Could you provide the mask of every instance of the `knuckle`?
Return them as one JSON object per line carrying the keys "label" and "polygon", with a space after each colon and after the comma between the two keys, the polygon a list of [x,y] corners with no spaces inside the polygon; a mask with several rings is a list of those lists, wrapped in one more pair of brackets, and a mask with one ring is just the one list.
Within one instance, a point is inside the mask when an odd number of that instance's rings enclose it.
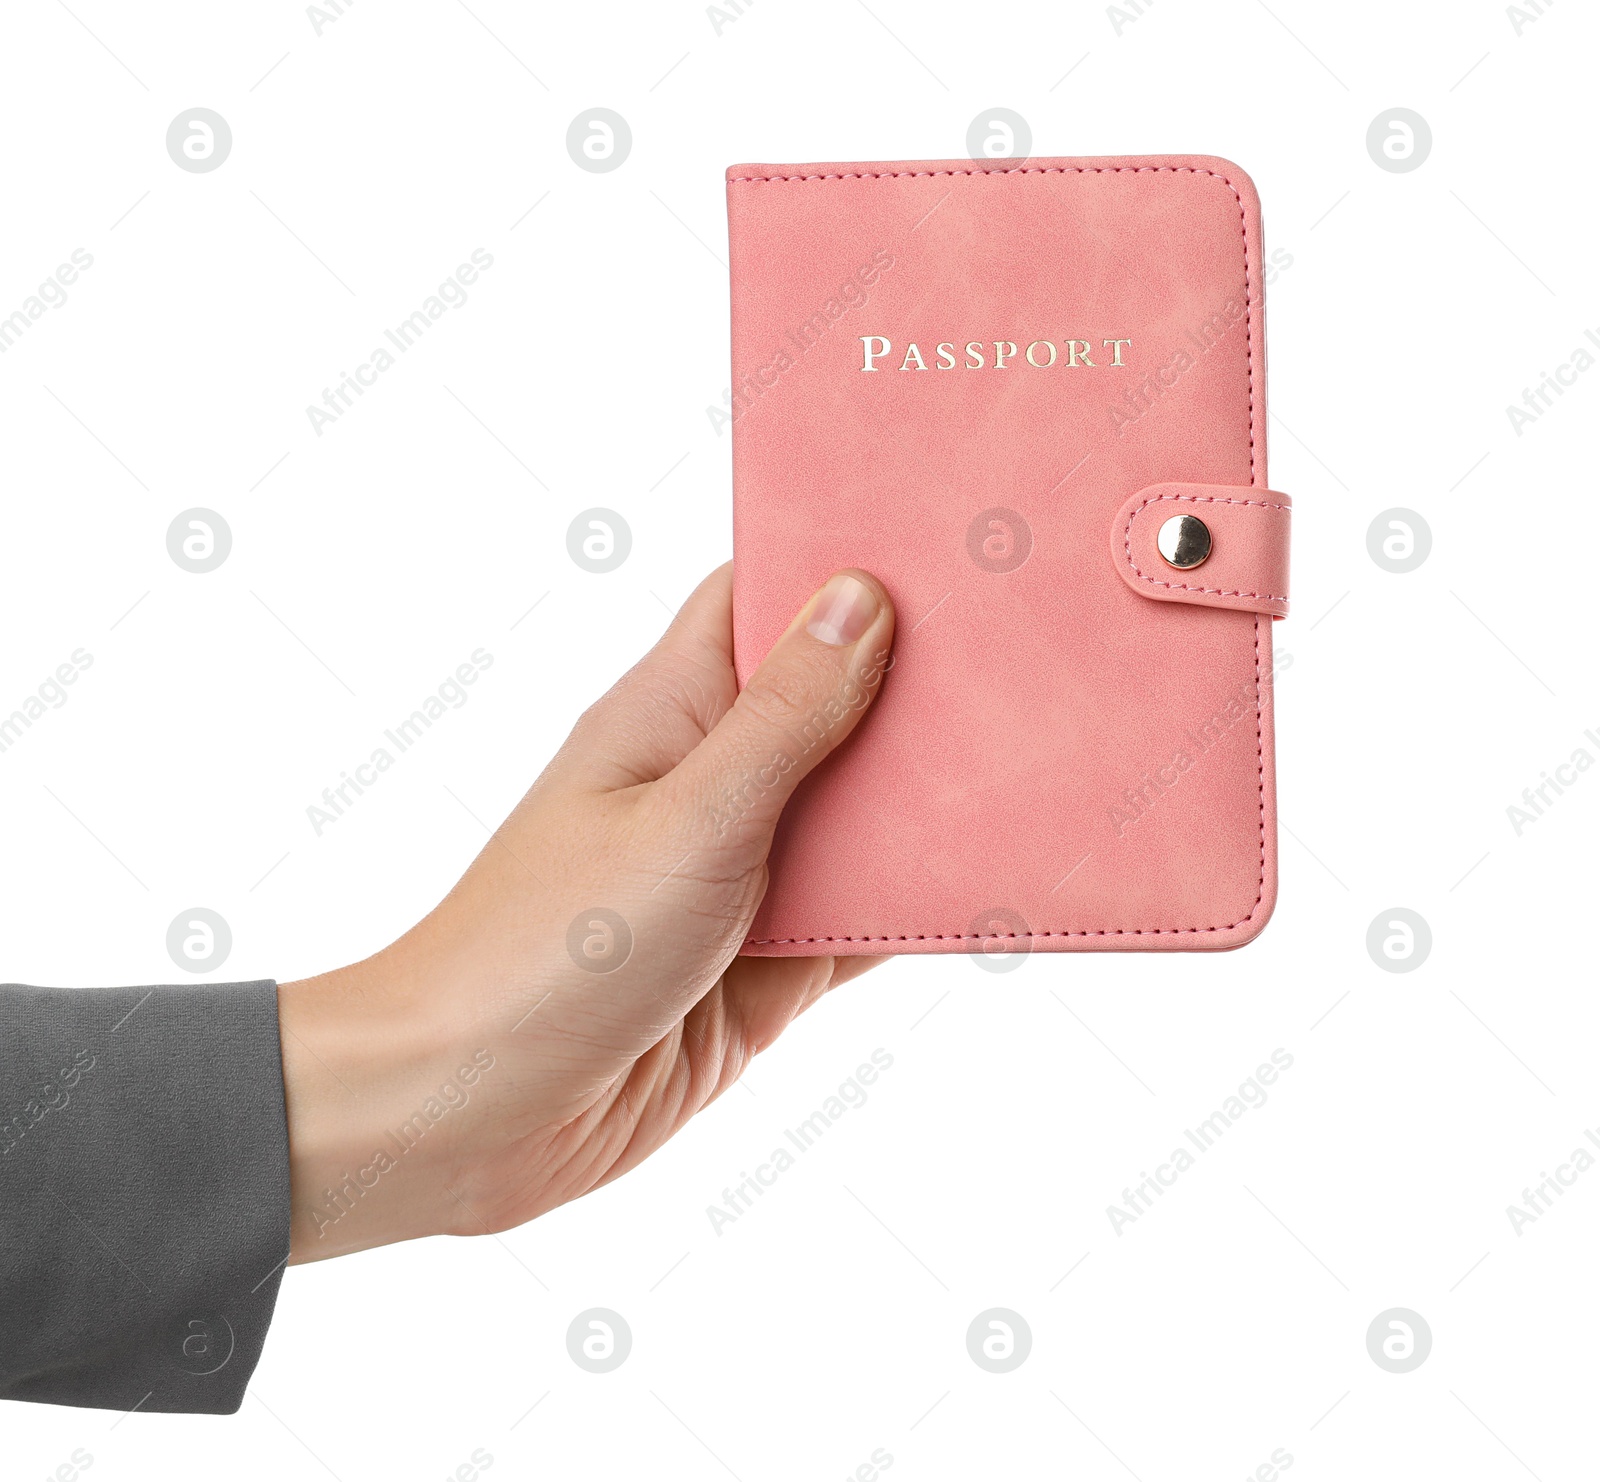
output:
{"label": "knuckle", "polygon": [[817,677],[800,664],[782,664],[758,671],[751,679],[742,696],[743,703],[753,716],[778,730],[788,733],[804,720],[815,706],[818,690]]}

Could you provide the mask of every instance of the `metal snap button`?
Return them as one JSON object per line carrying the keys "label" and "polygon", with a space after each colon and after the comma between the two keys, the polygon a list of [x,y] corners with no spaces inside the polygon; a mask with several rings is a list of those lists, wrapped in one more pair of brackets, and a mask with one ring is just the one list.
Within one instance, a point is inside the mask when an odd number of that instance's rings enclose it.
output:
{"label": "metal snap button", "polygon": [[1180,570],[1191,570],[1203,564],[1211,553],[1212,543],[1210,531],[1203,521],[1193,515],[1181,514],[1170,518],[1163,523],[1157,534],[1157,548],[1163,559],[1171,566]]}

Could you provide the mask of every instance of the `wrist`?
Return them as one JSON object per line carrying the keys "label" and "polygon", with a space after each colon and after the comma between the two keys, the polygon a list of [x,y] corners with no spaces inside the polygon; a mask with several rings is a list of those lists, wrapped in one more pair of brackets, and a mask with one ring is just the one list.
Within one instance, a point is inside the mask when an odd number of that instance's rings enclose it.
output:
{"label": "wrist", "polygon": [[[406,991],[392,949],[362,963],[279,987],[280,1032],[289,1141],[292,1263],[315,1260],[452,1229],[453,1200],[450,1194],[455,1137],[445,1113],[465,1103],[471,1088],[462,1086],[460,1056],[425,1016],[426,1000]],[[468,1054],[464,1067],[475,1082],[477,1070]]]}

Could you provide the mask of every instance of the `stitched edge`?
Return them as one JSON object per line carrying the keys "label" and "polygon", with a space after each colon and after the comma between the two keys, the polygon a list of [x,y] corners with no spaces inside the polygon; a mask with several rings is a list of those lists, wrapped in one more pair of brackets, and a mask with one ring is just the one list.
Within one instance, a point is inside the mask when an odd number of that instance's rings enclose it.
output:
{"label": "stitched edge", "polygon": [[[1005,174],[1167,173],[1205,175],[1223,182],[1233,196],[1240,213],[1242,250],[1245,268],[1248,430],[1252,487],[1258,487],[1255,430],[1256,401],[1253,346],[1254,331],[1247,224],[1243,200],[1234,184],[1218,172],[1185,166],[1062,167],[873,172],[779,176],[730,177],[727,183],[770,183],[859,179],[886,179]],[[1255,614],[1256,716],[1258,765],[1259,855],[1258,893],[1247,914],[1226,926],[1085,931],[1044,931],[1019,934],[1027,939],[1136,935],[1187,935],[1232,931],[1252,920],[1265,895],[1266,835],[1264,776],[1264,740],[1261,709],[1261,625],[1264,614]],[[747,938],[745,945],[805,945],[836,942],[853,943],[984,939],[973,933],[946,934],[837,936],[759,939]]]}
{"label": "stitched edge", "polygon": [[1151,504],[1165,501],[1219,503],[1291,511],[1291,506],[1272,502],[1219,496],[1160,494],[1145,499],[1130,512],[1125,528],[1125,549],[1129,567],[1139,579],[1152,585],[1194,593],[1246,598],[1285,604],[1289,602],[1289,596],[1213,588],[1163,580],[1143,573],[1135,560],[1131,547],[1131,529],[1138,515]]}
{"label": "stitched edge", "polygon": [[1127,166],[1105,167],[1060,166],[1043,167],[1023,166],[1007,168],[952,169],[924,171],[844,172],[823,174],[727,177],[726,183],[776,183],[862,179],[930,178],[1003,174],[1178,173],[1204,174],[1223,181],[1238,199],[1238,192],[1225,177],[1214,171],[1191,166]]}

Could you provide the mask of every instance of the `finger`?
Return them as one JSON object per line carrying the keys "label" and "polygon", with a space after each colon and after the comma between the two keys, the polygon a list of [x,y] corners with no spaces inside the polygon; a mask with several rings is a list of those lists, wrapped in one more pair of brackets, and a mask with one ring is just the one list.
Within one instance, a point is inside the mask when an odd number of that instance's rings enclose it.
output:
{"label": "finger", "polygon": [[854,979],[883,963],[891,960],[890,956],[847,956],[834,958],[834,967],[830,983],[830,990]]}
{"label": "finger", "polygon": [[731,963],[721,982],[728,1018],[742,1036],[742,1064],[769,1047],[794,1020],[837,987],[889,959],[881,957],[739,958]]}
{"label": "finger", "polygon": [[657,644],[579,719],[557,762],[569,776],[601,790],[613,790],[652,781],[666,774],[700,743],[733,704],[737,691],[732,659],[732,567],[726,563],[704,579],[672,618]]}
{"label": "finger", "polygon": [[807,603],[750,678],[732,707],[663,783],[674,804],[693,808],[714,823],[718,839],[765,839],[798,784],[849,736],[878,692],[889,663],[894,627],[894,608],[880,582],[863,571],[837,572]]}
{"label": "finger", "polygon": [[730,964],[722,979],[723,1000],[730,1031],[738,1039],[739,1061],[744,1065],[772,1044],[789,1024],[827,992],[831,985],[832,958],[737,958]]}

